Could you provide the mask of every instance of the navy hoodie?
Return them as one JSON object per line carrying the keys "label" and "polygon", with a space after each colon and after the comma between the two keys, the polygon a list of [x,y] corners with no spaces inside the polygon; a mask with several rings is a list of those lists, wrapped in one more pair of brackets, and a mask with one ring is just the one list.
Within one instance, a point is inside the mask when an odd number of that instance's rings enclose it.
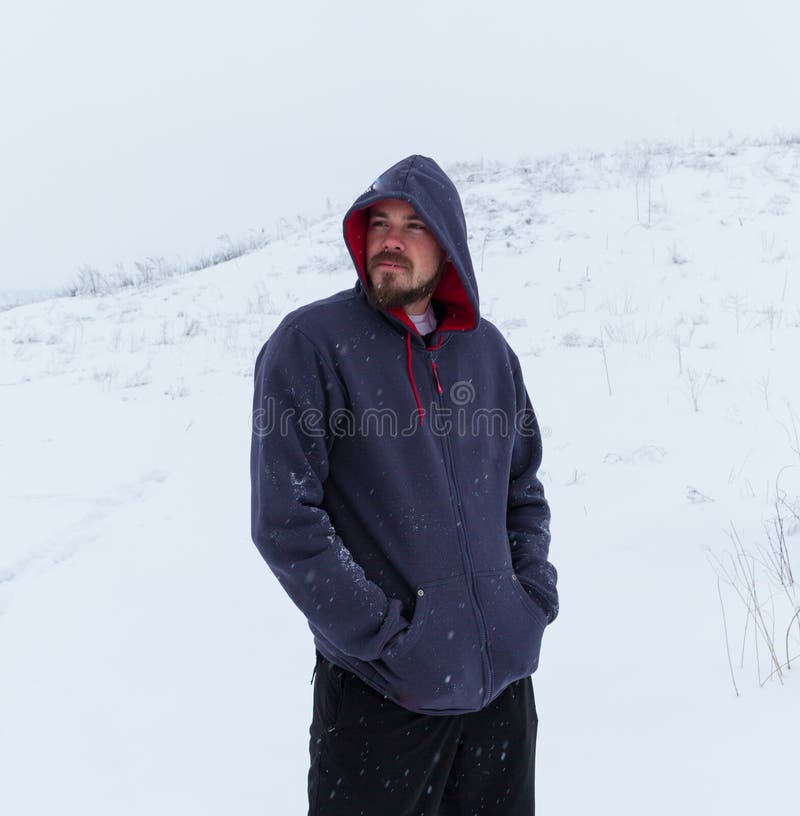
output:
{"label": "navy hoodie", "polygon": [[[478,292],[468,248],[466,224],[456,187],[433,160],[413,155],[387,170],[355,203],[344,218],[344,236],[359,277],[355,287],[289,313],[269,339],[256,361],[251,466],[253,540],[283,587],[308,620],[318,650],[332,662],[351,671],[376,690],[414,712],[441,715],[481,710],[511,683],[536,671],[544,627],[557,615],[556,571],[548,561],[549,510],[537,472],[541,459],[541,439],[516,356],[495,326],[480,317]],[[380,310],[366,298],[365,243],[368,207],[386,198],[410,202],[449,258],[433,298],[439,326],[425,342],[402,309]]]}

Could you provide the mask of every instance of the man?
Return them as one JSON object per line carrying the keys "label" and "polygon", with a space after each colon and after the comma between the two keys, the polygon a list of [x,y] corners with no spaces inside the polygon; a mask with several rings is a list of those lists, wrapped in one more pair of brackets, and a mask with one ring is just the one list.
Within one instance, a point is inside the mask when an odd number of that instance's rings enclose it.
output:
{"label": "man", "polygon": [[262,350],[256,363],[252,458],[252,530],[255,543],[288,594],[308,619],[317,650],[309,780],[309,815],[452,816],[479,813],[508,816],[533,814],[533,766],[537,719],[530,676],[537,666],[543,629],[557,614],[556,571],[548,561],[549,511],[537,473],[541,458],[541,440],[517,359],[497,329],[479,315],[479,301],[459,195],[451,181],[433,160],[413,155],[387,170],[355,203],[344,218],[344,237],[359,276],[355,288],[296,310],[283,321]]}

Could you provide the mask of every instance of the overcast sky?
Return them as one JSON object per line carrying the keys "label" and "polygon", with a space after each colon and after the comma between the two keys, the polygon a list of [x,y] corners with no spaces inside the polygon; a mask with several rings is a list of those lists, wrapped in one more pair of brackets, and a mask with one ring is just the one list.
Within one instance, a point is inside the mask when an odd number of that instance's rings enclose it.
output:
{"label": "overcast sky", "polygon": [[772,135],[773,131],[800,132],[797,80],[800,76],[800,4],[795,0],[658,0],[502,0],[401,3],[248,0],[112,3],[105,0],[21,0],[0,9],[0,287],[48,287],[68,283],[84,263],[103,270],[149,256],[190,259],[216,247],[218,235],[244,236],[251,229],[273,230],[279,218],[325,213],[328,201],[345,206],[394,160],[418,151],[444,162],[482,157],[504,159],[583,149],[610,150],[638,139]]}

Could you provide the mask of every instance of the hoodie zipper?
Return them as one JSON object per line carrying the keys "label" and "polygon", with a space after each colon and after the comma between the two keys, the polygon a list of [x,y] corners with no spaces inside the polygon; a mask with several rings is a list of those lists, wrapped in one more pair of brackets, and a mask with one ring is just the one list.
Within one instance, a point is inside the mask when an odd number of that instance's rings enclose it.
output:
{"label": "hoodie zipper", "polygon": [[[465,562],[465,567],[470,578],[469,584],[473,606],[481,633],[481,648],[485,682],[484,686],[483,705],[487,704],[493,692],[493,672],[488,650],[488,630],[483,612],[479,600],[473,561],[466,532],[466,526],[462,508],[462,500],[455,472],[450,432],[442,435],[442,443],[450,491],[455,500],[455,509],[457,532],[461,546],[462,558]],[[437,391],[439,407],[444,411],[443,390],[441,386],[435,361],[431,359],[432,369]]]}

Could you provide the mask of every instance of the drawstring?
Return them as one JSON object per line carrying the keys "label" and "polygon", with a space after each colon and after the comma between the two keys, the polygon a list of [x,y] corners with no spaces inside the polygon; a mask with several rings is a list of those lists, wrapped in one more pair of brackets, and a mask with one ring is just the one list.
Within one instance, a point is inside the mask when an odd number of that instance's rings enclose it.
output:
{"label": "drawstring", "polygon": [[438,393],[441,395],[443,392],[443,390],[439,379],[437,367],[435,361],[431,361],[434,377]]}
{"label": "drawstring", "polygon": [[[420,424],[424,425],[425,412],[421,402],[413,370],[413,355],[411,337],[411,333],[407,331],[406,340],[408,373],[420,417]],[[435,361],[431,361],[432,369],[437,390],[440,395],[444,393],[440,381],[438,371]]]}
{"label": "drawstring", "polygon": [[417,406],[420,417],[420,424],[424,426],[424,419],[425,413],[419,395],[413,371],[412,358],[411,332],[407,332],[406,342],[407,348],[407,356],[408,372]]}

